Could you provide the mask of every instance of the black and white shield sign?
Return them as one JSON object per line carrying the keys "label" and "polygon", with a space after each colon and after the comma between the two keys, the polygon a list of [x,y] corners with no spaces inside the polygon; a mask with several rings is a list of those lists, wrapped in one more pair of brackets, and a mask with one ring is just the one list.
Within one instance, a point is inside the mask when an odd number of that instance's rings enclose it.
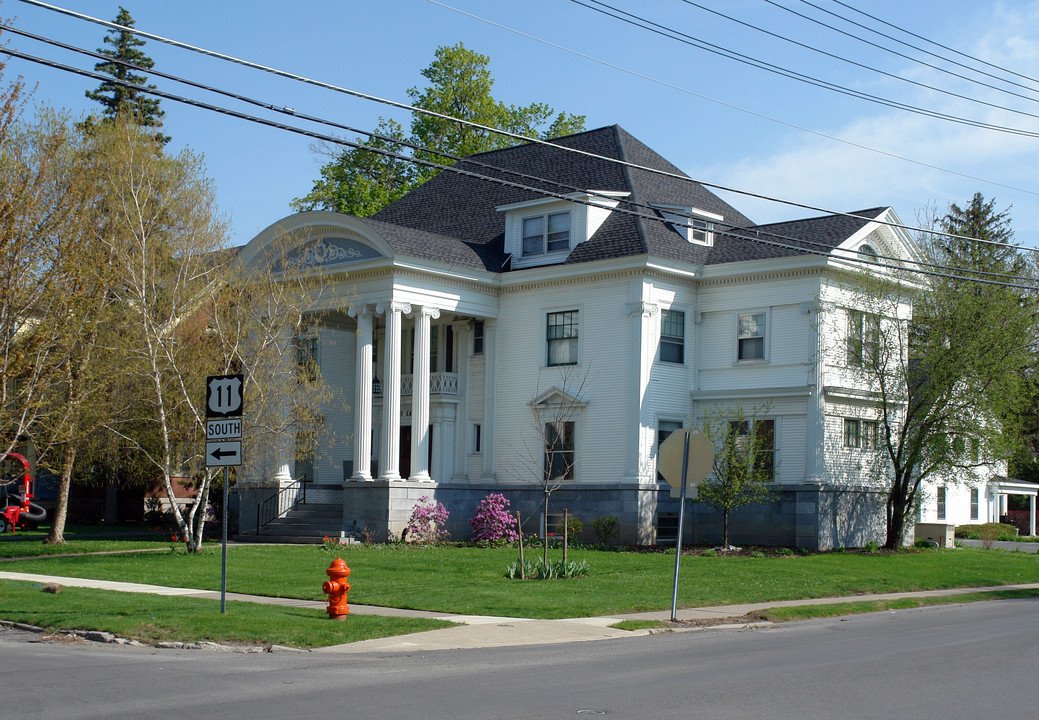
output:
{"label": "black and white shield sign", "polygon": [[243,375],[212,376],[207,378],[206,417],[238,417],[242,415],[243,409]]}

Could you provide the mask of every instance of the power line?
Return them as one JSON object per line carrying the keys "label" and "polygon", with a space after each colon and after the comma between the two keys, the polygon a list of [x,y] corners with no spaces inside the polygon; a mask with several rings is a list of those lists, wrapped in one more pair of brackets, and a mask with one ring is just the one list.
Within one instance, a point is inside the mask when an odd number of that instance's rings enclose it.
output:
{"label": "power line", "polygon": [[[1033,118],[1039,117],[1034,114],[974,98],[882,70],[876,67],[852,60],[739,19],[689,0],[681,0],[686,4],[769,36],[832,59],[925,89],[996,109]],[[916,59],[851,34],[780,5],[772,0],[763,0],[769,4],[846,36],[911,61],[967,81],[1032,102],[1039,102],[1039,98],[1031,97],[1003,89]]]}
{"label": "power line", "polygon": [[[505,174],[528,181],[548,184],[572,192],[580,193],[606,200],[613,200],[611,196],[554,180],[492,165],[475,159],[432,149],[409,141],[359,129],[339,122],[298,112],[287,108],[151,68],[145,68],[126,61],[110,58],[100,53],[75,46],[0,23],[0,28],[17,35],[97,59],[102,59],[117,63],[127,68],[179,83],[293,117],[378,139],[410,150],[444,157],[456,162],[462,162],[491,171]],[[907,261],[901,258],[878,255],[877,259],[900,263],[909,262],[914,265],[939,270],[969,272],[975,275],[1017,280],[1031,280],[1010,274],[973,270],[919,261]],[[624,205],[641,209],[638,217],[660,222],[665,222],[651,203],[624,201]],[[828,252],[832,250],[832,246],[796,237],[764,231],[768,237],[824,249]],[[725,234],[736,232],[754,232],[756,237],[760,237],[761,228],[745,228],[724,222],[718,224],[730,229]],[[127,82],[126,87],[140,87]]]}
{"label": "power line", "polygon": [[569,0],[573,3],[617,20],[737,62],[809,85],[884,106],[953,123],[1019,136],[1039,138],[1039,132],[988,123],[900,102],[849,88],[801,73],[724,48],[629,12],[614,7],[599,0]]}
{"label": "power line", "polygon": [[[0,53],[97,80],[107,80],[173,101],[324,141],[374,153],[395,159],[458,174],[480,180],[581,204],[597,206],[594,202],[470,171],[453,165],[449,166],[365,145],[322,133],[277,122],[168,92],[119,80],[106,75],[38,57],[9,48],[1,48]],[[926,276],[938,277],[1022,290],[1039,290],[1036,286],[954,275],[918,268],[906,268],[899,259],[896,264],[881,262],[854,255],[835,255],[832,246],[818,251],[804,245],[819,245],[797,238],[787,238],[797,245],[766,239],[777,235],[758,228],[730,227],[724,234],[750,242],[853,263],[898,271],[907,271]],[[617,206],[615,211],[660,222],[667,222],[658,215],[648,215]],[[291,109],[253,101],[277,112],[299,116]],[[943,268],[961,272],[966,269],[943,266]],[[489,169],[500,171],[505,169],[487,165]],[[869,221],[883,223],[874,219],[860,218]],[[206,86],[188,81],[198,87]],[[542,182],[553,182],[538,178]]]}
{"label": "power line", "polygon": [[[959,56],[981,64],[1024,79],[1034,83],[1039,83],[1039,80],[1031,77],[986,61],[937,42],[886,21],[876,16],[872,15],[839,0],[831,0],[834,2],[854,12],[869,18],[883,25],[925,42],[953,53]],[[857,24],[850,20],[834,13],[830,13],[850,23]],[[971,68],[969,66],[956,63],[957,64],[983,74],[987,74],[982,71]],[[882,34],[863,25],[859,26],[878,34]],[[923,52],[928,52],[907,43],[901,43],[920,50]],[[996,78],[1009,83],[1013,81]],[[956,62],[945,58],[941,58],[951,62]],[[890,38],[899,42],[903,42],[894,38]],[[932,53],[928,53],[936,57],[940,57]]]}
{"label": "power line", "polygon": [[809,204],[786,200],[689,177],[685,175],[671,172],[556,144],[536,137],[531,137],[481,124],[328,83],[192,45],[135,28],[124,26],[36,0],[20,0],[21,2],[113,29],[124,31],[173,46],[246,67],[362,99],[450,121],[520,141],[548,146],[582,156],[617,164],[622,166],[688,182],[695,182],[703,186],[770,202],[774,202],[815,212],[879,223],[913,232],[935,234],[986,244],[1009,247],[1019,251],[1039,252],[1039,248],[1031,248],[1024,246],[939,232],[925,228],[862,217],[849,213],[830,210]]}
{"label": "power line", "polygon": [[[1039,192],[964,173],[869,146],[783,120],[702,94],[681,86],[662,80],[578,51],[492,20],[446,4],[437,0],[426,0],[433,4],[525,38],[630,75],[739,112],[819,137],[897,160],[998,187],[1033,195],[1039,196]],[[707,186],[705,181],[697,181]]]}

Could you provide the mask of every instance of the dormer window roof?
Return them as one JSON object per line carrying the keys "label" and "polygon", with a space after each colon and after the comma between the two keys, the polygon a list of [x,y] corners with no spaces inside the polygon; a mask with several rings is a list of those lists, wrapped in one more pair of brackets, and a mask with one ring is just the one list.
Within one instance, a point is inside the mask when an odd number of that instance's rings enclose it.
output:
{"label": "dormer window roof", "polygon": [[724,221],[723,216],[688,206],[683,206],[652,204],[668,224],[688,242],[709,246],[713,246],[714,232],[714,223]]}

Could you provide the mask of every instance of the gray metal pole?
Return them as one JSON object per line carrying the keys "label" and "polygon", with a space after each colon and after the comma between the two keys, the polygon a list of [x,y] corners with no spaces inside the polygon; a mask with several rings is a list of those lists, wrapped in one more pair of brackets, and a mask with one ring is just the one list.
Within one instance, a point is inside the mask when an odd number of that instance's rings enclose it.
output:
{"label": "gray metal pole", "polygon": [[677,622],[676,611],[680,569],[680,561],[682,550],[682,541],[684,530],[684,515],[687,496],[687,476],[689,453],[689,435],[687,431],[684,438],[680,499],[680,509],[678,527],[678,535],[676,543],[676,554],[671,612],[671,622]]}
{"label": "gray metal pole", "polygon": [[222,559],[221,582],[221,597],[220,610],[221,614],[226,614],[226,591],[227,569],[227,536],[228,514],[228,498],[229,472],[226,466],[223,469],[223,499],[222,522]]}

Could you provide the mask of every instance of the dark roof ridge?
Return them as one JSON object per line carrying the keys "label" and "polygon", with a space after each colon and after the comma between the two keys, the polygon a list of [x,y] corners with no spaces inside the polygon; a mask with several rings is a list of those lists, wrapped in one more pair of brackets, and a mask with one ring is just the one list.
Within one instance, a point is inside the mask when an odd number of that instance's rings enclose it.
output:
{"label": "dark roof ridge", "polygon": [[829,218],[846,217],[851,220],[860,219],[869,221],[873,219],[882,212],[888,210],[892,206],[880,206],[851,212],[833,212],[816,216],[752,225],[741,229],[750,229],[765,228],[778,225],[787,225],[795,223],[809,222],[821,220]]}
{"label": "dark roof ridge", "polygon": [[[627,163],[625,139],[622,134],[632,137],[617,124],[612,126],[620,160]],[[638,239],[642,250],[645,254],[649,252],[649,245],[646,236],[644,224],[647,220],[645,217],[637,216],[635,224],[638,234]],[[625,185],[634,191],[634,184],[631,175],[631,167],[625,163],[622,167]],[[643,214],[649,211],[644,210]],[[625,203],[622,198],[621,203]],[[639,197],[638,201],[642,201]]]}

